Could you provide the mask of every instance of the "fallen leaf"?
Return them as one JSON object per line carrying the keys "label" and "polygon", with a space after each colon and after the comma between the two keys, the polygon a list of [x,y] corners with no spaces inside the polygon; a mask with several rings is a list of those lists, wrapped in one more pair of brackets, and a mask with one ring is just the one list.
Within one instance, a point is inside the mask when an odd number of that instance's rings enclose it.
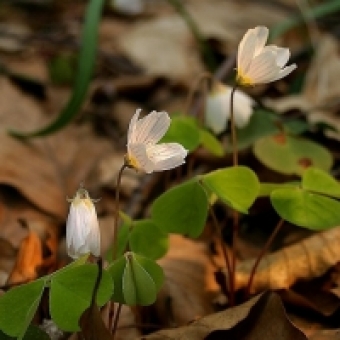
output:
{"label": "fallen leaf", "polygon": [[[340,261],[340,253],[339,249],[340,239],[340,226],[321,233],[317,233],[297,243],[265,256],[261,261],[255,275],[251,291],[254,293],[268,289],[287,289],[299,280],[307,280],[321,276],[330,268]],[[236,276],[236,288],[241,289],[246,287],[249,279],[249,275],[256,260],[252,259],[241,262],[237,265]]]}
{"label": "fallen leaf", "polygon": [[171,235],[169,251],[164,258],[158,262],[163,268],[165,276],[165,281],[156,301],[155,307],[163,324],[169,326],[185,324],[197,318],[212,312],[211,293],[219,290],[214,277],[214,268],[210,262],[207,249],[205,244],[184,237],[179,235]]}
{"label": "fallen leaf", "polygon": [[[162,76],[181,81],[190,85],[195,77],[204,70],[198,51],[198,47],[187,25],[179,14],[171,14],[142,21],[136,24],[126,33],[118,37],[118,47],[137,64],[141,66],[149,75]],[[229,52],[235,49],[239,40],[248,28],[260,24],[269,26],[285,18],[285,13],[277,7],[276,8],[250,2],[240,4],[236,2],[219,0],[207,1],[194,0],[196,1],[186,1],[185,6],[197,24],[204,38],[218,39]]]}
{"label": "fallen leaf", "polygon": [[14,267],[8,279],[7,284],[13,284],[24,283],[36,279],[38,276],[38,268],[42,265],[43,261],[43,257],[41,240],[38,234],[34,231],[30,230],[27,236],[23,240],[19,249],[16,262]]}
{"label": "fallen leaf", "polygon": [[86,181],[87,188],[99,161],[104,155],[113,151],[111,143],[95,136],[89,125],[75,126],[70,126],[59,133],[49,137],[26,141],[22,141],[11,137],[5,129],[13,128],[19,131],[31,131],[43,125],[47,118],[36,101],[20,92],[4,78],[0,77],[0,100],[2,104],[0,108],[0,119],[3,129],[0,133],[0,161],[2,165],[0,172],[0,183],[14,187],[36,206],[46,212],[63,220],[66,215],[68,207],[66,200],[67,195],[72,196],[81,182]]}
{"label": "fallen leaf", "polygon": [[157,332],[149,336],[146,336],[141,339],[164,340],[177,339],[194,340],[220,340],[224,339],[251,340],[277,339],[288,340],[307,340],[306,336],[292,324],[287,317],[280,298],[274,293],[267,293],[256,297],[241,305],[218,313],[207,316],[185,327]]}

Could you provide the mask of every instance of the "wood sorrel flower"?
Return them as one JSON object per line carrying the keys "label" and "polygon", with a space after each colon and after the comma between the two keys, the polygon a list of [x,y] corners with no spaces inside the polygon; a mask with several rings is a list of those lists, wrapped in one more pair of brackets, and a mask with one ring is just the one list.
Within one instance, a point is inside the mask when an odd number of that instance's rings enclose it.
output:
{"label": "wood sorrel flower", "polygon": [[67,249],[69,256],[75,259],[85,254],[90,253],[96,256],[100,256],[100,231],[95,208],[93,202],[88,193],[84,188],[80,187],[76,193],[75,197],[67,200],[71,203],[66,226],[66,239]]}
{"label": "wood sorrel flower", "polygon": [[[206,101],[205,122],[207,127],[208,127],[216,134],[223,132],[226,128],[228,120],[230,116],[230,104],[232,88],[221,83],[216,82],[213,86],[211,93],[208,96]],[[234,116],[236,126],[241,128],[247,125],[253,112],[252,106],[256,103],[254,100],[246,94],[236,89],[235,93]]]}
{"label": "wood sorrel flower", "polygon": [[127,166],[149,173],[171,169],[185,163],[185,159],[187,152],[182,145],[175,143],[170,143],[156,144],[164,135],[169,128],[171,120],[169,116],[166,112],[160,112],[152,111],[150,114],[139,120],[138,119],[141,109],[138,109],[132,118],[129,126],[128,135],[127,148],[128,152],[125,160]]}
{"label": "wood sorrel flower", "polygon": [[248,86],[267,83],[283,78],[294,70],[297,66],[294,64],[285,67],[288,61],[290,54],[289,48],[282,48],[272,45],[265,46],[269,32],[268,28],[261,26],[259,26],[253,29],[249,29],[244,36],[241,41],[238,48],[237,63],[237,82],[239,85]]}

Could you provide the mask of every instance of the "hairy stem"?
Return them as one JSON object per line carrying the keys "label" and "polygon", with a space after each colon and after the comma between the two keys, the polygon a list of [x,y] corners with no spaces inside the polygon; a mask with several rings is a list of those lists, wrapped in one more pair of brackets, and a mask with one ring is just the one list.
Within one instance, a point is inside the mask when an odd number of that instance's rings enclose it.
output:
{"label": "hairy stem", "polygon": [[256,271],[260,262],[264,256],[267,252],[274,239],[284,223],[284,219],[280,219],[272,233],[263,248],[262,248],[260,253],[255,262],[250,275],[246,290],[246,294],[248,298],[250,296],[252,284],[255,276]]}
{"label": "hairy stem", "polygon": [[121,311],[123,304],[119,303],[115,314],[115,317],[113,325],[112,334],[112,340],[114,340],[118,325],[118,323]]}
{"label": "hairy stem", "polygon": [[229,279],[229,283],[227,284],[228,290],[228,294],[230,295],[231,288],[230,285],[231,270],[231,266],[228,254],[227,253],[223,239],[222,231],[221,229],[215,213],[211,205],[209,203],[209,212],[212,218],[214,225],[215,229],[218,234],[219,239],[221,244],[222,252],[224,260],[227,270],[228,277]]}

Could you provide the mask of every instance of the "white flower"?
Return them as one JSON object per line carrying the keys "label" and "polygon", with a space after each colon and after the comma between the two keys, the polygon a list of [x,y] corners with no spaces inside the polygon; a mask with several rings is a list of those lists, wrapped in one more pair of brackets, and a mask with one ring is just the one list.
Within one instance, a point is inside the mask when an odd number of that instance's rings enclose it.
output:
{"label": "white flower", "polygon": [[132,118],[129,126],[128,135],[127,148],[128,152],[126,156],[126,164],[130,167],[149,173],[171,169],[185,163],[184,159],[187,154],[187,150],[184,149],[183,146],[177,143],[170,143],[156,144],[164,135],[168,129],[171,121],[169,115],[165,112],[160,112],[152,111],[150,114],[139,120],[138,119],[141,109],[138,109]]}
{"label": "white flower", "polygon": [[246,86],[268,83],[282,78],[289,74],[297,67],[295,64],[285,67],[290,56],[290,52],[288,48],[282,48],[272,45],[265,46],[269,32],[268,28],[259,25],[258,27],[248,30],[241,41],[238,48],[237,65],[237,80],[238,84]]}
{"label": "white flower", "polygon": [[[210,94],[208,96],[206,101],[205,122],[207,127],[208,127],[216,134],[223,132],[226,128],[228,120],[230,116],[230,103],[232,88],[219,83],[215,83]],[[234,119],[237,127],[241,128],[247,125],[253,112],[252,106],[256,103],[254,100],[242,91],[236,90],[234,96]]]}
{"label": "white flower", "polygon": [[96,256],[100,256],[100,231],[95,208],[93,202],[89,196],[88,192],[82,187],[78,189],[78,190],[74,198],[69,200],[71,204],[66,226],[66,237],[67,249],[69,256],[75,259],[85,254],[90,253]]}
{"label": "white flower", "polygon": [[136,15],[141,13],[144,9],[144,4],[142,0],[111,0],[111,3],[114,9],[118,12],[128,15]]}

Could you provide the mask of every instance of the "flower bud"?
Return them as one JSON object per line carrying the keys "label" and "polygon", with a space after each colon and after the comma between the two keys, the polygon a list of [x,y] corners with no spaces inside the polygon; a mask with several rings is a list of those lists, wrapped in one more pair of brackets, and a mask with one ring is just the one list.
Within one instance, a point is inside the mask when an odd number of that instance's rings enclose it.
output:
{"label": "flower bud", "polygon": [[94,256],[100,256],[100,231],[95,207],[87,191],[81,187],[78,190],[74,198],[69,200],[71,203],[66,226],[66,235],[67,251],[70,257],[75,259],[90,252]]}

